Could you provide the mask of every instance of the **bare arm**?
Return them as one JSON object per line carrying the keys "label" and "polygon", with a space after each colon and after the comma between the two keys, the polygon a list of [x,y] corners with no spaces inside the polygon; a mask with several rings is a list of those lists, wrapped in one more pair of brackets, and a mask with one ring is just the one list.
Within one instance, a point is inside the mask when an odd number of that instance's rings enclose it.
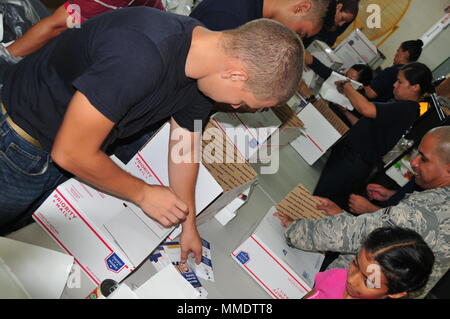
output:
{"label": "bare arm", "polygon": [[43,46],[52,39],[67,29],[67,20],[70,16],[62,4],[51,16],[50,16],[43,19],[34,25],[21,37],[14,42],[14,43],[7,47],[8,51],[14,56],[19,57],[25,56],[34,52]]}
{"label": "bare arm", "polygon": [[341,86],[340,84],[346,81],[337,81],[337,85],[339,92],[345,95],[349,99],[351,103],[358,112],[364,116],[371,118],[375,118],[377,114],[377,110],[375,104],[369,101],[361,94],[355,90],[349,82],[346,83]]}
{"label": "bare arm", "polygon": [[378,94],[369,86],[364,86],[364,90],[367,97],[371,99],[374,99],[378,97]]}
{"label": "bare arm", "polygon": [[177,224],[186,218],[187,206],[167,187],[149,185],[124,171],[119,167],[100,149],[105,139],[115,125],[95,108],[83,94],[77,91],[73,96],[55,140],[51,153],[52,158],[59,166],[91,184],[105,191],[135,203],[141,207],[145,213],[167,227]]}
{"label": "bare arm", "polygon": [[202,249],[201,239],[196,226],[195,188],[199,169],[198,151],[201,144],[201,132],[191,132],[180,127],[172,117],[170,122],[171,126],[171,132],[169,160],[169,178],[171,187],[180,199],[188,205],[188,215],[182,225],[183,230],[180,236],[181,254],[181,263],[186,262],[190,252],[193,253],[197,264],[201,263]]}

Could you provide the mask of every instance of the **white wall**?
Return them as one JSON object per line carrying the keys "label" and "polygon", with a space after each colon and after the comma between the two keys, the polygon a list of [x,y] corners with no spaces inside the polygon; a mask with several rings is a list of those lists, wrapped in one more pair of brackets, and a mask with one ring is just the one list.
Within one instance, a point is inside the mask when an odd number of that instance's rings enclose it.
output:
{"label": "white wall", "polygon": [[[445,15],[444,9],[450,5],[450,0],[412,0],[408,11],[398,25],[399,29],[388,38],[379,48],[387,58],[385,62],[382,66],[384,68],[392,65],[393,58],[397,49],[402,42],[409,40],[414,40],[419,38],[432,26]],[[432,70],[444,61],[450,54],[450,28],[447,28],[440,37],[424,49],[422,57],[419,61],[428,65]],[[375,40],[375,44],[380,43]]]}

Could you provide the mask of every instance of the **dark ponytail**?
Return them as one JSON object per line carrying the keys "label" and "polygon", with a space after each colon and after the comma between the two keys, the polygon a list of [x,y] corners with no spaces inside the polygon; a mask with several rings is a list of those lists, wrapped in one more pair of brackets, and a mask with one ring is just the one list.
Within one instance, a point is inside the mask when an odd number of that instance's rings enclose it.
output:
{"label": "dark ponytail", "polygon": [[404,65],[399,70],[404,72],[405,77],[411,85],[419,84],[421,89],[421,95],[428,93],[433,93],[434,89],[432,83],[433,79],[431,70],[424,64],[418,62],[415,62]]}
{"label": "dark ponytail", "polygon": [[372,255],[375,261],[380,265],[381,269],[387,280],[388,294],[393,294],[405,292],[411,293],[420,289],[426,285],[433,268],[435,258],[433,252],[420,235],[416,232],[410,229],[395,227],[387,227],[377,229],[370,234],[363,244],[363,248]]}
{"label": "dark ponytail", "polygon": [[409,55],[409,60],[410,62],[414,62],[418,60],[419,59],[422,52],[422,48],[424,44],[422,40],[418,39],[419,40],[411,40],[403,42],[400,47],[404,51],[408,51]]}

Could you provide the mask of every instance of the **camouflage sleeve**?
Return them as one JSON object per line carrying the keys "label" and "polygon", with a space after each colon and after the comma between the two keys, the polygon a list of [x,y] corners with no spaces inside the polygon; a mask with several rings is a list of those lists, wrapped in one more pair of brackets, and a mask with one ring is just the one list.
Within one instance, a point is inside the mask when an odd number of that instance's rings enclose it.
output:
{"label": "camouflage sleeve", "polygon": [[286,239],[289,246],[308,251],[334,251],[344,253],[357,253],[361,243],[372,230],[381,227],[386,226],[388,218],[384,209],[371,214],[366,214],[356,217],[348,213],[341,214],[317,220],[307,219],[300,219],[295,221],[285,232]]}

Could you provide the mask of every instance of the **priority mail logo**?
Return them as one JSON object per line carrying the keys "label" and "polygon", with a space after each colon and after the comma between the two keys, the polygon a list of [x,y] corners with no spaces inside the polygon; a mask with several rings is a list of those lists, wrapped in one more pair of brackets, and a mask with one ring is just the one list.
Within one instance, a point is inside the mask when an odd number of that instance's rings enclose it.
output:
{"label": "priority mail logo", "polygon": [[58,192],[54,192],[53,196],[52,197],[52,202],[61,214],[69,220],[76,219],[77,217],[76,213],[74,212],[70,206],[66,201]]}
{"label": "priority mail logo", "polygon": [[240,263],[244,265],[250,261],[250,258],[248,253],[244,251],[240,251],[236,256],[236,258]]}

